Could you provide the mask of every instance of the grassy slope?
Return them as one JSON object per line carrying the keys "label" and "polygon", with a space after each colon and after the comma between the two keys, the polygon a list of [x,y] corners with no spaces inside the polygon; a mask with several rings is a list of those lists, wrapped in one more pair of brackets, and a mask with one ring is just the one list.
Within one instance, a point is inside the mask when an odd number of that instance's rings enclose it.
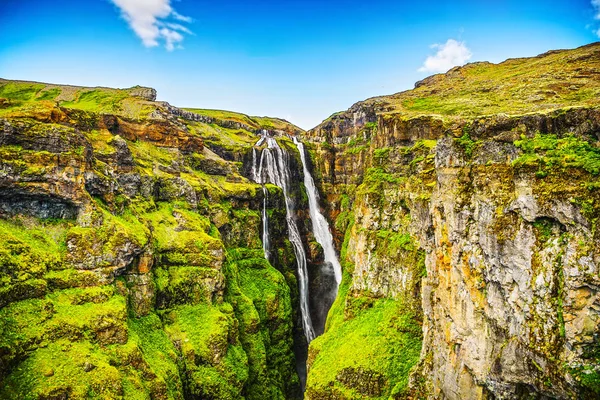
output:
{"label": "grassy slope", "polygon": [[[417,83],[415,89],[386,96],[373,97],[358,104],[373,105],[379,114],[400,114],[408,118],[424,115],[437,115],[447,118],[483,116],[501,113],[516,115],[574,107],[594,107],[600,105],[600,43],[594,43],[576,49],[551,51],[532,58],[509,59],[499,64],[480,62],[468,64],[463,67],[457,67],[444,74],[433,75]],[[338,113],[325,120],[335,119]]]}
{"label": "grassy slope", "polygon": [[33,106],[39,108],[52,106],[57,103],[62,107],[95,112],[105,114],[114,114],[137,119],[147,116],[154,108],[153,103],[141,97],[134,95],[139,87],[135,87],[127,89],[117,89],[97,87],[92,88],[22,81],[15,81],[0,79],[0,99],[5,99],[4,107],[0,107],[0,116],[6,116],[17,107],[22,108],[29,105],[29,109]]}
{"label": "grassy slope", "polygon": [[[29,110],[33,104],[36,109],[51,106],[57,103],[62,107],[82,110],[106,114],[113,114],[135,119],[145,118],[161,104],[151,101],[139,96],[139,92],[148,89],[138,86],[125,89],[119,89],[100,87],[83,87],[42,83],[36,82],[7,80],[0,78],[0,99],[4,99],[5,103],[0,102],[0,116],[10,115],[14,108],[23,108],[29,105]],[[218,120],[238,122],[245,124],[255,130],[262,129],[280,130],[296,134],[303,131],[289,122],[279,118],[251,116],[230,111],[192,108],[183,109]]]}
{"label": "grassy slope", "polygon": [[279,118],[265,117],[250,116],[243,114],[229,111],[208,109],[188,108],[184,108],[185,110],[217,119],[227,121],[239,122],[247,125],[255,129],[271,129],[287,131],[294,133],[302,130],[301,129],[285,120]]}

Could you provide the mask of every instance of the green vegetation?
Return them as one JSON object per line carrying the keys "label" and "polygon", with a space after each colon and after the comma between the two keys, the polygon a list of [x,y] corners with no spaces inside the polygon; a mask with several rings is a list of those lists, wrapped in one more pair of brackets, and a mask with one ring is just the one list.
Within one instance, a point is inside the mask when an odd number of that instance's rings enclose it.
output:
{"label": "green vegetation", "polygon": [[401,250],[410,251],[414,250],[414,245],[411,238],[410,234],[406,233],[400,233],[387,230],[379,230],[377,233],[377,238],[382,240],[390,251],[397,252]]}
{"label": "green vegetation", "polygon": [[[18,144],[0,147],[1,166],[15,181],[14,187],[44,198],[65,198],[76,204],[79,219],[39,219],[31,215],[0,218],[0,398],[13,399],[63,398],[144,399],[222,398],[281,399],[293,397],[299,388],[293,351],[293,296],[297,296],[292,248],[287,240],[276,238],[273,243],[275,269],[263,256],[259,232],[261,220],[259,209],[254,209],[261,187],[241,176],[242,161],[257,138],[253,131],[185,120],[187,131],[174,124],[162,127],[145,119],[150,111],[163,106],[133,95],[136,88],[122,90],[70,87],[0,80],[0,114],[23,135],[15,135]],[[253,126],[295,132],[299,129],[282,120],[254,117]],[[268,210],[273,228],[285,233],[285,216],[279,208]],[[281,202],[281,191],[269,184],[270,199]],[[205,147],[184,148],[191,140],[202,137]],[[115,136],[115,120],[100,114],[118,115],[120,137]],[[93,197],[87,183],[84,172],[93,174]],[[286,138],[281,145],[296,148]],[[126,177],[125,183],[117,182],[117,177]]]}
{"label": "green vegetation", "polygon": [[499,64],[493,64],[484,62],[468,64],[463,67],[454,69],[446,74],[435,75],[426,79],[413,90],[390,96],[379,97],[366,101],[375,103],[386,101],[386,113],[398,113],[409,116],[428,114],[438,114],[444,117],[470,117],[506,113],[517,115],[527,113],[554,110],[567,107],[592,106],[597,105],[600,98],[600,83],[593,76],[600,66],[600,47],[596,45],[588,45],[577,49],[551,52],[534,58],[510,59]]}
{"label": "green vegetation", "polygon": [[206,304],[198,304],[193,306],[189,305],[178,306],[164,315],[165,325],[165,331],[173,342],[181,343],[181,351],[187,374],[190,394],[200,397],[214,396],[216,398],[238,398],[248,376],[247,356],[237,341],[235,329],[235,322],[231,307],[227,304],[217,307]]}
{"label": "green vegetation", "polygon": [[354,318],[335,324],[330,324],[326,333],[311,343],[312,364],[307,387],[308,395],[316,394],[340,397],[351,399],[360,399],[367,396],[374,399],[387,399],[403,394],[407,388],[409,372],[419,359],[421,347],[421,326],[415,322],[415,315],[404,308],[401,302],[389,299],[378,299],[371,301],[367,308],[359,311]]}
{"label": "green vegetation", "polygon": [[523,154],[513,162],[518,166],[534,166],[544,173],[538,175],[538,177],[545,177],[549,171],[556,169],[580,168],[593,175],[598,175],[600,172],[600,149],[592,144],[588,141],[571,134],[564,137],[560,138],[555,135],[544,135],[537,133],[532,139],[524,136],[519,140],[514,142],[516,146],[523,150]]}
{"label": "green vegetation", "polygon": [[121,89],[99,88],[88,88],[72,86],[65,86],[23,81],[11,81],[0,79],[0,98],[9,100],[8,108],[1,110],[0,114],[9,115],[33,115],[43,112],[47,112],[58,103],[62,107],[103,114],[114,114],[136,119],[147,116],[155,108],[142,98],[132,95],[139,88]]}
{"label": "green vegetation", "polygon": [[249,116],[244,114],[222,110],[188,108],[184,108],[185,110],[217,120],[217,125],[222,125],[224,121],[239,123],[246,125],[250,128],[256,130],[260,129],[275,130],[281,130],[293,134],[301,133],[301,129],[284,120],[277,118]]}
{"label": "green vegetation", "polygon": [[386,185],[398,185],[403,180],[393,174],[387,173],[385,169],[381,167],[369,167],[364,175],[362,184],[357,189],[357,194],[369,194],[374,198],[380,198],[383,194],[383,190]]}
{"label": "green vegetation", "polygon": [[[292,308],[298,297],[293,250],[287,240],[281,191],[270,185],[268,213],[273,240],[270,261],[265,259],[261,245],[261,188],[244,177],[260,128],[296,133],[301,130],[283,120],[218,110],[188,109],[212,119],[206,123],[168,116],[165,105],[139,97],[139,89],[85,88],[0,80],[0,115],[14,130],[14,144],[0,147],[0,166],[22,204],[13,205],[17,213],[26,213],[40,201],[50,208],[58,198],[69,202],[77,211],[69,220],[23,216],[0,218],[0,399],[102,398],[161,399],[206,398],[286,399],[294,396],[298,389],[292,338],[298,310]],[[330,135],[318,151],[334,150],[352,162],[366,161],[356,180],[328,192],[337,240],[344,234],[341,255],[343,278],[324,333],[310,345],[308,394],[315,398],[384,399],[408,397],[408,377],[419,360],[422,343],[422,313],[418,294],[425,274],[425,253],[412,233],[411,209],[435,214],[449,211],[429,208],[427,202],[436,183],[434,160],[436,141],[419,139],[450,135],[466,157],[472,159],[488,120],[473,117],[499,113],[516,114],[598,106],[600,87],[595,76],[600,58],[597,45],[525,60],[510,60],[499,65],[476,63],[425,80],[415,90],[366,101],[379,115],[378,123],[395,122],[394,134],[382,139],[376,122],[367,123],[342,146]],[[561,135],[524,134],[515,144],[521,151],[513,166],[536,175],[531,190],[542,208],[558,190],[588,218],[593,238],[596,234],[600,151],[591,139],[578,132]],[[557,341],[567,340],[572,304],[566,302],[566,280],[561,252],[553,262],[551,293]],[[408,277],[403,287],[358,289],[366,268],[390,265]],[[590,397],[598,394],[597,356],[585,357],[589,363],[568,369]],[[537,247],[551,247],[559,229],[555,221],[538,217],[532,224]],[[369,245],[369,264],[353,277],[355,253],[348,247],[361,241]],[[476,180],[476,165],[470,176],[457,176],[481,192],[498,189]],[[306,191],[301,184],[293,195],[301,209],[306,201]],[[288,138],[279,141],[299,165],[295,147]],[[576,184],[566,184],[560,173],[576,174]],[[501,133],[513,140],[515,132],[526,132],[519,128]],[[444,267],[449,254],[437,255]],[[436,240],[447,241],[444,231]],[[533,365],[543,373],[543,363]],[[374,148],[376,142],[390,147]]]}
{"label": "green vegetation", "polygon": [[379,148],[374,150],[373,155],[374,160],[375,160],[378,165],[382,165],[388,160],[390,152],[391,152],[392,148],[388,147],[383,147],[385,148]]}
{"label": "green vegetation", "polygon": [[44,88],[44,84],[32,83],[8,82],[0,85],[0,97],[15,101],[21,101],[23,102],[33,100],[38,93]]}
{"label": "green vegetation", "polygon": [[393,176],[393,175],[384,171],[386,170],[382,168],[372,167],[367,170],[364,177],[363,184],[371,186],[380,184],[381,183],[386,183],[395,184],[399,182],[399,179]]}
{"label": "green vegetation", "polygon": [[478,141],[474,141],[470,136],[468,130],[465,130],[463,134],[460,138],[455,139],[455,142],[463,149],[465,154],[467,158],[471,158],[473,154],[474,149],[476,148],[479,143]]}
{"label": "green vegetation", "polygon": [[292,311],[290,291],[283,275],[269,264],[265,259],[261,249],[253,250],[241,248],[230,250],[226,275],[232,284],[228,289],[227,297],[233,305],[240,324],[240,339],[249,360],[249,382],[246,398],[259,400],[266,397],[274,399],[286,399],[298,384],[295,368],[295,363],[292,351]]}
{"label": "green vegetation", "polygon": [[121,109],[121,102],[129,96],[127,92],[118,90],[111,91],[101,90],[90,90],[80,92],[73,101],[67,101],[61,104],[69,108],[73,108],[90,111],[94,111],[104,113],[118,113]]}

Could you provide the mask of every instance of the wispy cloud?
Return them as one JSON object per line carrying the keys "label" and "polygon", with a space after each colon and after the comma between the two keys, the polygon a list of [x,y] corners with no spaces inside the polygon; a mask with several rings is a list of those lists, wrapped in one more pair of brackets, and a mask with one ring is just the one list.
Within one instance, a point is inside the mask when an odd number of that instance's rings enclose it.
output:
{"label": "wispy cloud", "polygon": [[[431,46],[433,49],[437,49],[436,55],[428,56],[423,65],[418,71],[421,72],[445,72],[455,66],[462,65],[466,63],[472,57],[472,53],[469,48],[465,45],[465,42],[460,42],[453,39],[449,39],[445,44],[435,44]],[[592,0],[595,1],[600,1],[600,0]]]}
{"label": "wispy cloud", "polygon": [[[181,23],[191,23],[192,18],[177,13],[171,6],[171,0],[111,0],[120,10],[123,17],[128,23],[131,28],[142,41],[143,45],[147,47],[154,47],[162,43],[169,52],[181,46],[185,34],[193,34],[190,30]],[[179,23],[169,22],[169,20],[175,20],[181,22]]]}
{"label": "wispy cloud", "polygon": [[[591,3],[594,9],[594,17],[596,20],[600,20],[600,0],[592,0]],[[598,28],[595,32],[598,37],[600,38],[600,28]]]}
{"label": "wispy cloud", "polygon": [[172,15],[175,19],[180,21],[189,23],[192,22],[192,18],[187,16],[184,16],[178,13],[174,10],[172,10]]}

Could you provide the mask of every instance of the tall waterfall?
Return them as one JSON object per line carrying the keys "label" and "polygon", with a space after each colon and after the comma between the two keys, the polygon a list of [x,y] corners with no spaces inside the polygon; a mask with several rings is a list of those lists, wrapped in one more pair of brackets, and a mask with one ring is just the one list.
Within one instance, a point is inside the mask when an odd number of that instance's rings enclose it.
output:
{"label": "tall waterfall", "polygon": [[311,220],[313,233],[317,242],[322,246],[324,254],[324,259],[326,263],[330,263],[333,269],[336,283],[338,288],[342,278],[342,269],[335,251],[332,234],[329,229],[329,225],[327,221],[320,211],[318,200],[318,193],[315,186],[314,181],[307,166],[303,144],[294,138],[294,142],[298,148],[303,166],[304,182],[307,192]]}
{"label": "tall waterfall", "polygon": [[[260,184],[270,183],[274,184],[282,189],[284,196],[286,211],[286,220],[288,228],[288,237],[291,243],[296,257],[299,283],[300,309],[305,336],[309,343],[315,338],[315,334],[309,308],[307,259],[299,230],[294,217],[294,203],[290,196],[290,180],[289,157],[288,153],[281,149],[275,139],[263,134],[260,140],[256,143],[256,147],[261,146],[266,140],[267,148],[263,149],[258,157],[256,149],[253,149],[253,159],[252,172],[254,181]],[[265,245],[265,231],[268,236],[266,200],[263,205],[263,247],[265,251],[265,255],[268,259],[268,237]]]}

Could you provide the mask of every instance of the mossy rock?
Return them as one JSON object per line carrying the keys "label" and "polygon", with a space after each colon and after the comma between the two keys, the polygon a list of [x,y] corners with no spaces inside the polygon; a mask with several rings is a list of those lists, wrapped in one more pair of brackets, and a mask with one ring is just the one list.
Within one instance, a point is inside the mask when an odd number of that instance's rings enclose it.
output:
{"label": "mossy rock", "polygon": [[327,331],[311,343],[309,350],[310,372],[307,383],[307,395],[316,399],[334,396],[347,399],[362,399],[366,397],[376,399],[385,399],[403,394],[407,390],[409,373],[419,360],[422,340],[421,326],[414,313],[408,309],[399,301],[383,298],[371,302],[370,306],[360,311],[352,318],[328,327]]}

